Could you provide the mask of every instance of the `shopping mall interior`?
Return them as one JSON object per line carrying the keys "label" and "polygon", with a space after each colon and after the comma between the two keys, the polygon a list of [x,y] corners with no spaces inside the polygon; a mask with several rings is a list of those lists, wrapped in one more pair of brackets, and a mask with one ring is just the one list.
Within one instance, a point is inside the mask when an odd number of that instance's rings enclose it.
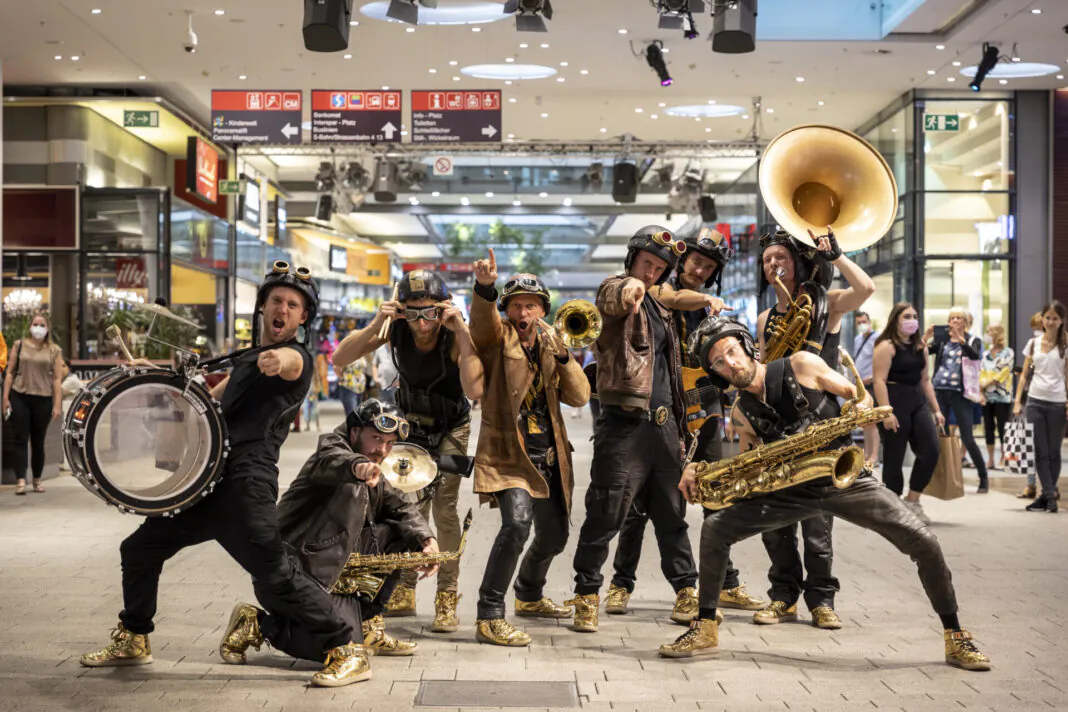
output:
{"label": "shopping mall interior", "polygon": [[[568,300],[596,301],[603,281],[622,272],[635,233],[652,224],[682,240],[715,234],[731,255],[708,294],[750,331],[778,297],[764,280],[761,236],[789,226],[790,192],[812,181],[834,184],[841,210],[842,250],[875,286],[861,308],[877,334],[900,301],[914,305],[922,331],[966,311],[973,338],[1003,326],[1010,393],[1037,368],[1024,352],[1044,327],[1031,319],[1054,299],[1068,299],[1068,0],[185,0],[0,0],[2,329],[8,381],[18,378],[15,353],[42,312],[68,371],[84,386],[138,357],[166,370],[254,346],[260,283],[278,261],[309,268],[319,288],[318,318],[303,329],[315,364],[314,386],[281,453],[282,490],[350,408],[383,390],[376,361],[335,370],[332,356],[344,338],[368,327],[408,272],[425,269],[441,278],[466,321],[475,296],[475,262],[494,252],[501,276],[534,273],[549,292],[547,320]],[[464,480],[460,502],[477,508],[465,565],[460,631],[451,637],[429,632],[435,608],[433,584],[419,585],[419,616],[387,620],[394,634],[420,644],[417,656],[374,661],[374,682],[320,696],[304,680],[318,667],[266,648],[244,668],[223,665],[214,647],[230,605],[253,594],[249,578],[215,545],[184,550],[164,570],[154,667],[101,675],[77,664],[122,608],[118,543],[144,519],[105,507],[98,480],[78,476],[74,455],[87,436],[63,413],[83,395],[74,387],[43,438],[44,485],[26,481],[28,435],[5,416],[0,511],[0,709],[297,709],[689,709],[1068,709],[1059,609],[1068,588],[1061,527],[1023,515],[1019,491],[1035,492],[1035,474],[1005,466],[1005,434],[990,449],[989,489],[961,441],[965,497],[922,500],[955,575],[964,615],[996,667],[983,677],[942,666],[940,632],[908,560],[874,534],[844,522],[838,528],[842,631],[760,628],[729,610],[718,659],[677,665],[656,657],[657,645],[678,635],[653,533],[636,545],[645,555],[629,618],[602,616],[601,635],[583,638],[556,621],[531,623],[531,647],[500,650],[474,641],[475,601],[500,518]],[[588,408],[564,407],[576,474],[568,547],[554,562],[546,591],[559,601],[571,595],[571,560],[589,504],[596,420]],[[759,538],[739,543],[734,557],[753,595],[762,595],[767,558]],[[854,356],[868,342],[847,311],[839,341]],[[703,548],[701,507],[686,513],[695,556]],[[490,402],[475,398],[470,455]],[[974,437],[983,447],[982,397],[975,399]],[[772,142],[791,131],[792,154],[772,154]],[[110,421],[112,441],[141,416]],[[832,267],[830,290],[855,286]],[[572,357],[591,358],[590,343],[579,343]],[[942,363],[931,351],[930,379]]]}

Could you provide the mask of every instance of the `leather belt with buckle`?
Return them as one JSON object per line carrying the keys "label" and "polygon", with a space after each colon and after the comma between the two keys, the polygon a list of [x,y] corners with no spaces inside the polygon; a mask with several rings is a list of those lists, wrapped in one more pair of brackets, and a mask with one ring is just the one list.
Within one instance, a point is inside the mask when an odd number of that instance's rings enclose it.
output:
{"label": "leather belt with buckle", "polygon": [[669,409],[665,406],[660,406],[652,413],[653,421],[658,426],[663,426],[667,421],[669,414]]}
{"label": "leather belt with buckle", "polygon": [[556,454],[555,447],[550,447],[543,453],[529,455],[531,462],[536,465],[544,464],[550,467],[556,464]]}

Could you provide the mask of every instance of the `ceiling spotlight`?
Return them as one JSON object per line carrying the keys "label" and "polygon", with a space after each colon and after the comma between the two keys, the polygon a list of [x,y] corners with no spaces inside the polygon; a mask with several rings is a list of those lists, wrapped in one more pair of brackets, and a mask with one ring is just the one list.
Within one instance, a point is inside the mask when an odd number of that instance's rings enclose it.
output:
{"label": "ceiling spotlight", "polygon": [[429,8],[436,8],[438,4],[438,0],[391,0],[386,13],[387,17],[409,24],[418,25],[418,9],[419,5]]}
{"label": "ceiling spotlight", "polygon": [[718,53],[749,53],[755,50],[757,7],[758,0],[732,0],[728,2],[716,2],[713,16],[712,51]]}
{"label": "ceiling spotlight", "polygon": [[982,83],[988,74],[997,64],[999,57],[999,51],[997,47],[984,42],[983,49],[983,55],[974,77],[969,86],[972,91],[976,92],[980,91]]}
{"label": "ceiling spotlight", "polygon": [[352,190],[362,191],[368,187],[370,180],[370,174],[360,162],[352,161],[342,167],[342,183],[343,187]]}
{"label": "ceiling spotlight", "polygon": [[656,8],[659,15],[658,29],[673,30],[683,30],[687,16],[692,20],[692,13],[704,13],[705,8],[703,0],[656,0]]}
{"label": "ceiling spotlight", "polygon": [[316,189],[318,193],[332,193],[336,187],[337,181],[337,174],[334,165],[331,161],[324,161],[320,163],[320,167],[315,177]]}
{"label": "ceiling spotlight", "polygon": [[665,63],[662,54],[662,43],[658,40],[647,46],[645,53],[646,60],[650,67],[657,73],[662,87],[671,86],[673,82]]}
{"label": "ceiling spotlight", "polygon": [[580,180],[581,189],[584,194],[588,190],[594,192],[600,192],[603,186],[603,164],[599,162],[595,162],[588,167]]}
{"label": "ceiling spotlight", "polygon": [[218,16],[222,16],[225,15],[225,10],[221,9],[218,9],[214,10],[214,15]]}
{"label": "ceiling spotlight", "polygon": [[102,9],[96,8],[95,8],[91,10],[91,14],[98,15],[102,13]]}
{"label": "ceiling spotlight", "polygon": [[391,203],[396,201],[397,193],[401,192],[399,165],[394,161],[382,158],[377,158],[375,166],[375,171],[372,185],[376,202]]}
{"label": "ceiling spotlight", "polygon": [[139,80],[143,80],[142,81],[147,79],[147,76],[145,75],[139,75],[138,78]]}
{"label": "ceiling spotlight", "polygon": [[548,32],[545,20],[552,20],[553,12],[550,0],[507,0],[502,11],[506,14],[514,14],[516,19],[516,30],[522,32]]}

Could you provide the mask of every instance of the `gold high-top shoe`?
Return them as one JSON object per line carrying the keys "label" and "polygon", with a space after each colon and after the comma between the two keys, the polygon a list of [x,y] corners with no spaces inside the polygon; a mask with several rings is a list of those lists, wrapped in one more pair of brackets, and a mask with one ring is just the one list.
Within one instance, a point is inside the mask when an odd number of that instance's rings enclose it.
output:
{"label": "gold high-top shoe", "polygon": [[812,626],[822,629],[836,630],[841,628],[843,624],[840,618],[832,608],[827,606],[819,606],[811,610],[812,622]]}
{"label": "gold high-top shoe", "polygon": [[758,611],[754,614],[753,623],[760,625],[770,625],[788,621],[797,621],[797,609],[796,604],[790,605],[783,601],[772,601],[767,607],[762,610]]}
{"label": "gold high-top shoe", "polygon": [[352,643],[331,649],[327,654],[324,667],[312,677],[311,684],[315,686],[326,687],[339,687],[370,679],[372,675],[368,654],[364,646]]}
{"label": "gold high-top shoe", "polygon": [[744,584],[734,588],[721,590],[719,597],[719,602],[718,607],[723,608],[755,611],[762,609],[767,605],[766,602],[749,594],[746,590]]}
{"label": "gold high-top shoe", "polygon": [[981,653],[972,640],[971,634],[967,630],[954,631],[946,629],[944,633],[946,664],[967,670],[980,671],[990,670],[992,666],[988,657]]}
{"label": "gold high-top shoe", "polygon": [[362,622],[363,645],[371,655],[392,656],[408,656],[413,655],[418,643],[402,641],[386,632],[383,616],[379,615]]}
{"label": "gold high-top shoe", "polygon": [[539,601],[529,602],[522,601],[516,598],[515,603],[515,612],[517,616],[524,617],[528,617],[558,619],[569,618],[573,615],[573,609],[568,606],[559,605],[554,602],[548,597],[543,597]]}
{"label": "gold high-top shoe", "polygon": [[80,659],[80,665],[90,667],[133,666],[149,664],[153,662],[149,640],[147,635],[135,634],[126,629],[120,622],[116,628],[111,631],[112,643],[99,652],[83,654]]}
{"label": "gold high-top shoe", "polygon": [[435,618],[430,629],[435,632],[455,632],[460,624],[457,610],[458,601],[463,597],[455,592],[445,591],[438,591],[435,598]]}
{"label": "gold high-top shoe", "polygon": [[571,630],[578,632],[597,632],[598,628],[599,602],[599,593],[581,595],[577,594],[571,599],[564,601],[564,605],[575,606],[574,619],[570,626]]}
{"label": "gold high-top shoe", "polygon": [[699,655],[715,654],[718,650],[718,621],[695,617],[691,622],[688,630],[677,638],[673,643],[660,645],[659,656],[673,658],[684,658]]}
{"label": "gold high-top shoe", "polygon": [[678,591],[676,600],[670,617],[672,621],[684,625],[688,625],[697,615],[699,611],[699,604],[696,587],[687,587]]}
{"label": "gold high-top shoe", "polygon": [[606,601],[605,610],[607,614],[616,615],[620,615],[628,613],[629,601],[632,594],[623,587],[615,585],[611,585],[606,596]]}
{"label": "gold high-top shoe", "polygon": [[414,587],[402,585],[398,585],[394,590],[387,604],[385,612],[385,616],[390,617],[410,617],[416,615],[416,600]]}
{"label": "gold high-top shoe", "polygon": [[238,603],[233,609],[227,626],[219,646],[219,653],[223,662],[230,664],[243,664],[247,663],[246,652],[249,647],[253,647],[258,651],[265,641],[258,624],[258,609],[250,604]]}
{"label": "gold high-top shoe", "polygon": [[516,628],[505,620],[506,619],[478,619],[476,625],[476,637],[477,641],[503,646],[518,647],[527,646],[531,641],[530,635]]}

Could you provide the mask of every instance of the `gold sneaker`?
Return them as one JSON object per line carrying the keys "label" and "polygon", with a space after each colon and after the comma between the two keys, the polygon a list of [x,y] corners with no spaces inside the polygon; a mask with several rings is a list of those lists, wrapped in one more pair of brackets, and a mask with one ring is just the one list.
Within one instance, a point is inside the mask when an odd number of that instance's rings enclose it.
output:
{"label": "gold sneaker", "polygon": [[411,617],[416,615],[416,605],[415,588],[403,585],[398,585],[394,590],[387,604],[384,615],[388,617]]}
{"label": "gold sneaker", "polygon": [[517,647],[528,646],[532,638],[526,633],[516,628],[501,617],[500,619],[478,619],[476,625],[476,637],[478,641],[502,646]]}
{"label": "gold sneaker", "polygon": [[549,597],[543,597],[539,601],[529,602],[520,601],[517,597],[515,601],[515,612],[517,616],[524,617],[528,617],[558,619],[569,618],[573,615],[573,609],[567,606],[555,604]]}
{"label": "gold sneaker", "polygon": [[783,601],[772,601],[767,607],[759,611],[754,614],[753,623],[760,625],[771,625],[789,621],[796,621],[798,617],[796,604],[790,605]]}
{"label": "gold sneaker", "polygon": [[578,632],[597,632],[598,628],[599,600],[599,593],[582,595],[577,594],[571,599],[564,601],[564,605],[573,606],[575,610],[574,619],[570,626],[571,630]]}
{"label": "gold sneaker", "polygon": [[453,632],[457,630],[459,625],[459,619],[457,611],[458,601],[463,597],[455,592],[443,591],[438,591],[435,598],[435,618],[430,629],[435,632]]}
{"label": "gold sneaker", "polygon": [[689,629],[670,644],[664,644],[659,647],[659,656],[669,658],[683,658],[704,655],[714,654],[718,652],[718,621],[695,617],[690,623]]}
{"label": "gold sneaker", "polygon": [[99,652],[83,654],[80,659],[80,665],[88,667],[134,666],[149,664],[153,662],[149,640],[147,635],[135,634],[126,629],[120,622],[111,632],[112,643]]}
{"label": "gold sneaker", "polygon": [[247,663],[246,652],[249,647],[253,647],[258,651],[264,642],[264,638],[260,630],[258,622],[258,609],[250,604],[238,603],[233,609],[222,639],[219,646],[219,654],[223,662],[230,664],[243,664]]}
{"label": "gold sneaker", "polygon": [[402,641],[386,633],[383,616],[379,615],[362,622],[363,645],[371,655],[392,656],[408,656],[413,655],[418,643]]}
{"label": "gold sneaker", "polygon": [[699,604],[696,587],[687,587],[678,591],[675,603],[670,617],[672,621],[684,625],[688,625],[698,615],[699,609]]}
{"label": "gold sneaker", "polygon": [[607,614],[616,615],[621,615],[629,612],[628,606],[631,595],[623,586],[611,585],[607,593],[606,599],[605,610]]}
{"label": "gold sneaker", "polygon": [[372,675],[367,650],[361,645],[350,643],[328,651],[323,669],[313,675],[311,682],[312,686],[327,687],[339,687],[370,679]]}
{"label": "gold sneaker", "polygon": [[746,590],[744,584],[734,588],[721,590],[719,596],[718,607],[723,608],[754,611],[763,609],[768,603],[749,594]]}
{"label": "gold sneaker", "polygon": [[828,606],[820,606],[811,610],[812,622],[812,626],[822,629],[829,629],[831,630],[840,629],[843,625],[841,620],[834,610]]}
{"label": "gold sneaker", "polygon": [[992,667],[989,658],[980,652],[972,641],[972,635],[967,631],[963,629],[959,631],[944,630],[946,664],[967,670],[982,671],[988,670]]}

